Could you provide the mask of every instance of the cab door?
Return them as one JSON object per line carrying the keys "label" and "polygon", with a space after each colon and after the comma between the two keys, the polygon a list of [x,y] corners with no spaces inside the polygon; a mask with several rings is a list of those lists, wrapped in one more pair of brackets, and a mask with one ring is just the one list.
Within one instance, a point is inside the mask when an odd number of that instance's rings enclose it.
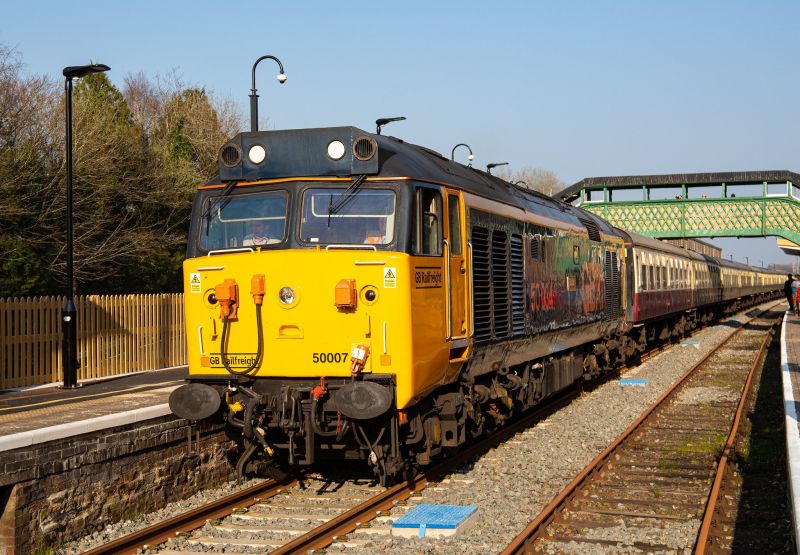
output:
{"label": "cab door", "polygon": [[444,262],[446,272],[445,279],[446,307],[450,346],[450,361],[462,361],[466,358],[468,347],[468,329],[469,307],[467,299],[467,254],[465,224],[465,211],[463,198],[460,192],[451,190],[445,190],[445,211],[444,254],[446,258]]}

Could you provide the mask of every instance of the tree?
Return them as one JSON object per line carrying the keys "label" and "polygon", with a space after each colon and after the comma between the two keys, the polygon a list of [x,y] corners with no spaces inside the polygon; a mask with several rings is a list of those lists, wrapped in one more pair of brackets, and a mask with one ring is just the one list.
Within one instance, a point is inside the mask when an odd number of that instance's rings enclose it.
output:
{"label": "tree", "polygon": [[58,107],[55,84],[44,77],[22,77],[21,72],[22,65],[16,52],[0,44],[0,197],[3,201],[0,217],[0,296],[28,295],[52,289],[57,282],[52,273],[53,250],[52,242],[46,243],[38,240],[45,231],[59,225],[58,217],[64,217],[54,205],[48,192],[57,181],[54,177],[62,160],[55,154],[60,142],[53,137],[63,133],[63,126],[57,117]]}
{"label": "tree", "polygon": [[[73,98],[74,156],[74,226],[75,274],[79,292],[103,293],[178,290],[192,196],[196,188],[216,172],[217,148],[239,128],[242,119],[231,101],[218,101],[200,87],[184,87],[177,79],[152,82],[141,73],[127,78],[124,92],[117,89],[105,74],[94,74],[75,82]],[[60,84],[44,77],[24,76],[18,54],[0,44],[0,194],[4,204],[0,216],[0,296],[53,294],[63,289],[65,277],[65,210],[64,99]]]}
{"label": "tree", "polygon": [[501,168],[497,173],[497,176],[512,183],[523,182],[518,184],[528,189],[540,192],[546,195],[551,196],[564,188],[566,184],[558,178],[554,172],[545,169],[527,166],[515,172],[511,172],[505,168]]}

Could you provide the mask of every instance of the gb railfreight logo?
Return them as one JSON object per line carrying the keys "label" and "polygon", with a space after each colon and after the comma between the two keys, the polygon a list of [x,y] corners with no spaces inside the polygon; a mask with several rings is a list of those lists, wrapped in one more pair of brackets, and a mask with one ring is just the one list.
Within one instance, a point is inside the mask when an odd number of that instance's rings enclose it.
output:
{"label": "gb railfreight logo", "polygon": [[[248,368],[255,362],[257,353],[227,353],[225,357],[229,367],[234,368]],[[222,357],[220,353],[212,353],[209,358],[210,366],[213,368],[223,368]]]}
{"label": "gb railfreight logo", "polygon": [[414,280],[416,289],[433,288],[442,288],[442,269],[435,267],[415,267],[415,276]]}

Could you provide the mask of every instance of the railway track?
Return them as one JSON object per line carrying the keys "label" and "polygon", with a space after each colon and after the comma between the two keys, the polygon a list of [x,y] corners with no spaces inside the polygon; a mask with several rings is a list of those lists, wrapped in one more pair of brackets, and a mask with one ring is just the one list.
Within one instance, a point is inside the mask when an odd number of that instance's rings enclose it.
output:
{"label": "railway track", "polygon": [[696,364],[618,438],[587,466],[509,545],[502,553],[683,553],[693,549],[698,553],[705,553],[712,543],[711,531],[717,497],[734,444],[753,374],[763,358],[779,313],[768,310],[750,321]]}
{"label": "railway track", "polygon": [[144,548],[160,555],[184,555],[205,551],[225,549],[226,553],[252,552],[256,549],[274,554],[305,553],[337,543],[342,547],[358,545],[361,541],[346,540],[344,536],[360,527],[364,532],[379,533],[388,532],[390,524],[384,511],[401,509],[407,502],[431,483],[438,481],[479,454],[493,448],[567,404],[580,393],[576,390],[569,390],[452,457],[418,474],[412,479],[389,488],[378,487],[370,480],[333,482],[310,473],[299,475],[281,483],[270,480],[144,529],[88,551],[84,555],[118,555],[133,554]]}
{"label": "railway track", "polygon": [[[341,547],[355,547],[366,541],[362,539],[346,539],[347,534],[359,528],[359,535],[389,533],[390,523],[386,511],[393,509],[393,520],[404,507],[413,508],[415,496],[429,484],[438,481],[474,457],[498,445],[568,403],[578,395],[579,391],[568,391],[451,458],[415,476],[413,480],[388,488],[382,488],[368,480],[334,482],[312,473],[299,474],[281,482],[270,480],[220,499],[212,503],[161,522],[89,551],[85,555],[132,554],[147,546],[151,553],[163,555],[183,555],[224,549],[226,553],[251,552],[255,549],[276,554],[303,553],[327,547],[334,543]],[[642,362],[668,349],[670,345],[661,345],[642,354],[638,362]],[[629,367],[622,367],[619,372],[625,372]]]}

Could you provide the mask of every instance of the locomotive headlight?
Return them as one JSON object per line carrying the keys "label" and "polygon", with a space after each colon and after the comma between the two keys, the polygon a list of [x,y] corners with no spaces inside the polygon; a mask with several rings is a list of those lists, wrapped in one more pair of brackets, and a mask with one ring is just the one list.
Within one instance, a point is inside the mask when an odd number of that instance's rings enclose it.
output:
{"label": "locomotive headlight", "polygon": [[334,140],[329,143],[327,147],[327,153],[330,158],[334,160],[339,160],[344,156],[345,152],[345,147],[343,143],[338,140]]}
{"label": "locomotive headlight", "polygon": [[296,298],[295,291],[290,287],[284,287],[279,290],[278,296],[282,304],[289,305],[293,304]]}
{"label": "locomotive headlight", "polygon": [[266,156],[266,149],[261,145],[256,144],[251,147],[248,152],[248,157],[251,162],[255,164],[260,164],[265,160]]}

